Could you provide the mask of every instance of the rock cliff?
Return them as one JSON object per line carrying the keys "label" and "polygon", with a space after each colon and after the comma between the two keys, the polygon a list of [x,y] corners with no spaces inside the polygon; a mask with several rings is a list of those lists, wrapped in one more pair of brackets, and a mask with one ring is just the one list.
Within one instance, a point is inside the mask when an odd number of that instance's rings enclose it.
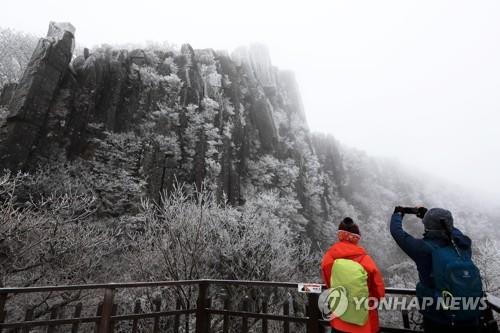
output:
{"label": "rock cliff", "polygon": [[[128,136],[135,148],[123,152],[127,165],[123,165],[138,183],[145,182],[144,193],[154,198],[172,186],[175,180],[193,183],[200,187],[204,184],[235,205],[244,203],[245,197],[261,188],[275,188],[281,182],[290,198],[308,200],[307,195],[298,192],[301,174],[307,172],[305,160],[314,153],[297,84],[292,73],[280,70],[272,65],[267,48],[262,45],[253,45],[248,48],[238,48],[232,55],[210,49],[196,50],[186,43],[178,50],[143,49],[121,50],[105,47],[90,51],[86,48],[82,55],[73,56],[74,28],[68,23],[51,23],[47,37],[40,40],[19,84],[6,85],[3,89],[0,101],[8,110],[8,116],[3,121],[0,140],[0,169],[27,170],[56,162],[80,160],[91,161],[101,160],[110,165],[117,164],[105,152],[102,142],[121,135]],[[266,170],[270,174],[256,176]]]}
{"label": "rock cliff", "polygon": [[[0,94],[0,111],[7,109],[7,114],[0,112],[0,169],[32,171],[39,168],[46,169],[55,180],[62,167],[69,171],[72,177],[81,179],[95,192],[99,202],[99,214],[113,218],[134,214],[141,197],[146,195],[160,202],[162,193],[168,193],[177,181],[210,188],[220,199],[234,205],[241,205],[258,192],[269,191],[277,202],[285,219],[303,235],[323,245],[331,243],[340,217],[348,215],[360,220],[373,222],[362,226],[368,242],[381,242],[377,235],[383,227],[392,206],[403,201],[438,204],[445,202],[408,177],[406,173],[390,165],[381,164],[362,153],[342,148],[333,137],[309,133],[300,94],[293,73],[272,66],[268,50],[262,44],[239,48],[230,55],[226,52],[209,49],[196,50],[186,43],[179,49],[117,49],[105,46],[74,55],[75,29],[68,23],[51,23],[46,38],[41,38],[19,82],[5,85]],[[378,246],[374,256],[384,261],[384,247]],[[390,244],[385,232],[381,237]]]}

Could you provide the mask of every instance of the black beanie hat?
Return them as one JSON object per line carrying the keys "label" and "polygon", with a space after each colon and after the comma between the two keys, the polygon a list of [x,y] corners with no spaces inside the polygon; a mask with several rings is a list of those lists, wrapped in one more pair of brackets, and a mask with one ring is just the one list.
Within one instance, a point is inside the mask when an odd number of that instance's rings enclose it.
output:
{"label": "black beanie hat", "polygon": [[353,219],[349,217],[345,217],[339,225],[339,230],[342,230],[360,235],[360,233],[358,225],[355,223],[354,223]]}

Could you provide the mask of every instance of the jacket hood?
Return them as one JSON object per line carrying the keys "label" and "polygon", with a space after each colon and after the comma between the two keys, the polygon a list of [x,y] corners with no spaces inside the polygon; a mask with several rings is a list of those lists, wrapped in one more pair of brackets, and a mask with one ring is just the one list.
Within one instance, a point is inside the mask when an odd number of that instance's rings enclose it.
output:
{"label": "jacket hood", "polygon": [[458,247],[463,248],[470,248],[471,246],[471,240],[468,236],[462,235],[453,235],[453,238],[454,242]]}
{"label": "jacket hood", "polygon": [[452,230],[454,225],[452,213],[448,210],[440,208],[432,208],[427,211],[422,221],[427,231],[428,230]]}
{"label": "jacket hood", "polygon": [[[448,242],[448,237],[445,231],[441,230],[427,230],[424,234],[424,239],[436,240],[443,243]],[[471,247],[471,239],[467,236],[457,232],[453,232],[452,235],[453,240],[456,246],[460,247],[461,248],[466,249]]]}
{"label": "jacket hood", "polygon": [[344,241],[340,241],[331,246],[328,252],[334,259],[343,258],[349,258],[356,257],[361,255],[365,255],[367,254],[364,248],[358,245],[348,242]]}

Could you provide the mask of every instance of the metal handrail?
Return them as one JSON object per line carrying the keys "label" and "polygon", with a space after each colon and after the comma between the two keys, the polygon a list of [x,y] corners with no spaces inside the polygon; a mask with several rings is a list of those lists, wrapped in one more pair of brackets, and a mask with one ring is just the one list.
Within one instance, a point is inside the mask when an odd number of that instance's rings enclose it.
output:
{"label": "metal handrail", "polygon": [[[126,320],[132,320],[136,324],[139,319],[154,318],[156,322],[161,317],[173,316],[177,318],[181,315],[188,316],[193,313],[196,318],[196,333],[205,333],[209,330],[208,326],[210,316],[223,316],[225,322],[230,317],[237,317],[246,320],[250,318],[263,321],[271,320],[284,322],[284,328],[293,322],[306,324],[306,332],[311,333],[322,332],[321,326],[328,325],[328,321],[322,320],[317,307],[318,294],[307,294],[307,309],[306,316],[300,317],[289,314],[288,309],[283,308],[283,314],[261,313],[252,312],[244,308],[243,311],[233,311],[228,308],[221,309],[211,308],[208,296],[208,288],[212,285],[228,285],[266,288],[270,287],[289,288],[298,288],[298,283],[288,282],[205,279],[192,280],[143,282],[128,282],[93,284],[31,287],[12,287],[0,288],[0,330],[10,328],[27,328],[37,326],[43,326],[52,327],[57,325],[70,324],[76,325],[78,330],[78,323],[93,322],[99,327],[97,332],[102,333],[113,332],[114,323]],[[34,320],[27,315],[25,321],[4,323],[5,317],[5,304],[8,299],[8,295],[61,291],[90,290],[100,290],[104,290],[104,298],[97,316],[59,319],[55,318],[43,320]],[[189,308],[164,311],[157,309],[153,312],[145,313],[132,313],[116,315],[114,308],[113,298],[114,292],[118,289],[153,287],[174,287],[187,285],[198,286],[198,300],[195,308]],[[489,310],[488,319],[495,327],[492,310],[500,314],[500,299],[493,297],[488,297]],[[404,328],[381,328],[381,332],[417,332],[410,329],[407,312],[402,311]],[[398,288],[386,288],[386,293],[392,295],[416,295],[416,291],[412,289]],[[498,332],[498,328],[495,329],[490,332]],[[156,325],[154,332],[159,332]]]}
{"label": "metal handrail", "polygon": [[[205,283],[217,285],[234,285],[268,287],[297,288],[299,283],[295,282],[254,281],[250,280],[232,280],[210,279],[199,279],[195,280],[160,281],[148,282],[116,282],[96,284],[67,285],[51,286],[19,287],[8,287],[0,288],[0,294],[9,294],[30,293],[56,291],[88,290],[97,289],[119,289],[130,288],[153,287],[161,287],[185,285],[196,285],[200,283]],[[401,288],[391,288],[389,287],[385,289],[387,294],[411,295],[415,295],[416,293],[414,289]],[[327,287],[323,284],[322,284],[323,288]]]}
{"label": "metal handrail", "polygon": [[71,285],[49,286],[21,287],[12,287],[0,288],[0,294],[11,293],[17,294],[22,293],[34,293],[39,292],[60,291],[84,290],[107,289],[117,289],[130,288],[151,287],[173,286],[186,285],[195,285],[205,280],[180,280],[178,281],[169,281],[147,282],[128,282],[93,284]]}
{"label": "metal handrail", "polygon": [[488,304],[495,312],[500,313],[500,298],[492,295],[487,295],[487,302]]}

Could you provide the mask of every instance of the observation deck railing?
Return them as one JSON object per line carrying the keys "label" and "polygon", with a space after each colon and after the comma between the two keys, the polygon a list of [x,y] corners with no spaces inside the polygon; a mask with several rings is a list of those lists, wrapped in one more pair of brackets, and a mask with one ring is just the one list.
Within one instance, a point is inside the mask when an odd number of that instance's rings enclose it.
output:
{"label": "observation deck railing", "polygon": [[[118,332],[117,326],[127,323],[126,330],[122,328],[118,331],[140,332],[206,333],[213,332],[285,332],[303,332],[310,333],[329,332],[329,322],[322,319],[317,303],[319,295],[313,293],[299,294],[297,290],[298,283],[225,280],[185,280],[178,281],[144,282],[74,285],[18,288],[0,288],[0,332],[45,332],[49,333],[62,332],[88,332],[105,333]],[[123,292],[136,290],[142,288],[175,289],[187,299],[185,287],[191,290],[192,302],[158,296],[154,297],[148,312],[143,309],[144,300],[128,295],[128,307],[116,301],[116,296]],[[230,296],[220,292],[226,288],[240,288],[248,292],[252,290],[281,290],[286,296],[284,301],[271,303],[268,298],[251,297],[239,292]],[[482,313],[486,332],[498,333],[498,327],[492,312],[500,313],[500,302],[488,299],[489,308]],[[419,332],[411,322],[410,314],[403,310],[401,316],[402,327],[382,327],[380,332]],[[98,301],[93,306],[95,315],[82,314],[83,305],[79,296],[86,293],[93,295],[93,299]],[[387,295],[414,296],[416,290],[406,289],[386,288]],[[23,304],[9,310],[9,303],[19,303],[19,297],[23,297],[21,301],[36,300],[37,304],[24,305],[23,316],[20,321],[19,312]],[[50,305],[50,298],[57,294],[60,299],[68,301]],[[43,303],[44,311],[35,311]],[[72,311],[62,311],[63,307],[71,307]],[[17,311],[12,321],[9,314]],[[69,296],[73,293],[78,295],[73,299]],[[238,298],[238,307],[233,302]]]}

